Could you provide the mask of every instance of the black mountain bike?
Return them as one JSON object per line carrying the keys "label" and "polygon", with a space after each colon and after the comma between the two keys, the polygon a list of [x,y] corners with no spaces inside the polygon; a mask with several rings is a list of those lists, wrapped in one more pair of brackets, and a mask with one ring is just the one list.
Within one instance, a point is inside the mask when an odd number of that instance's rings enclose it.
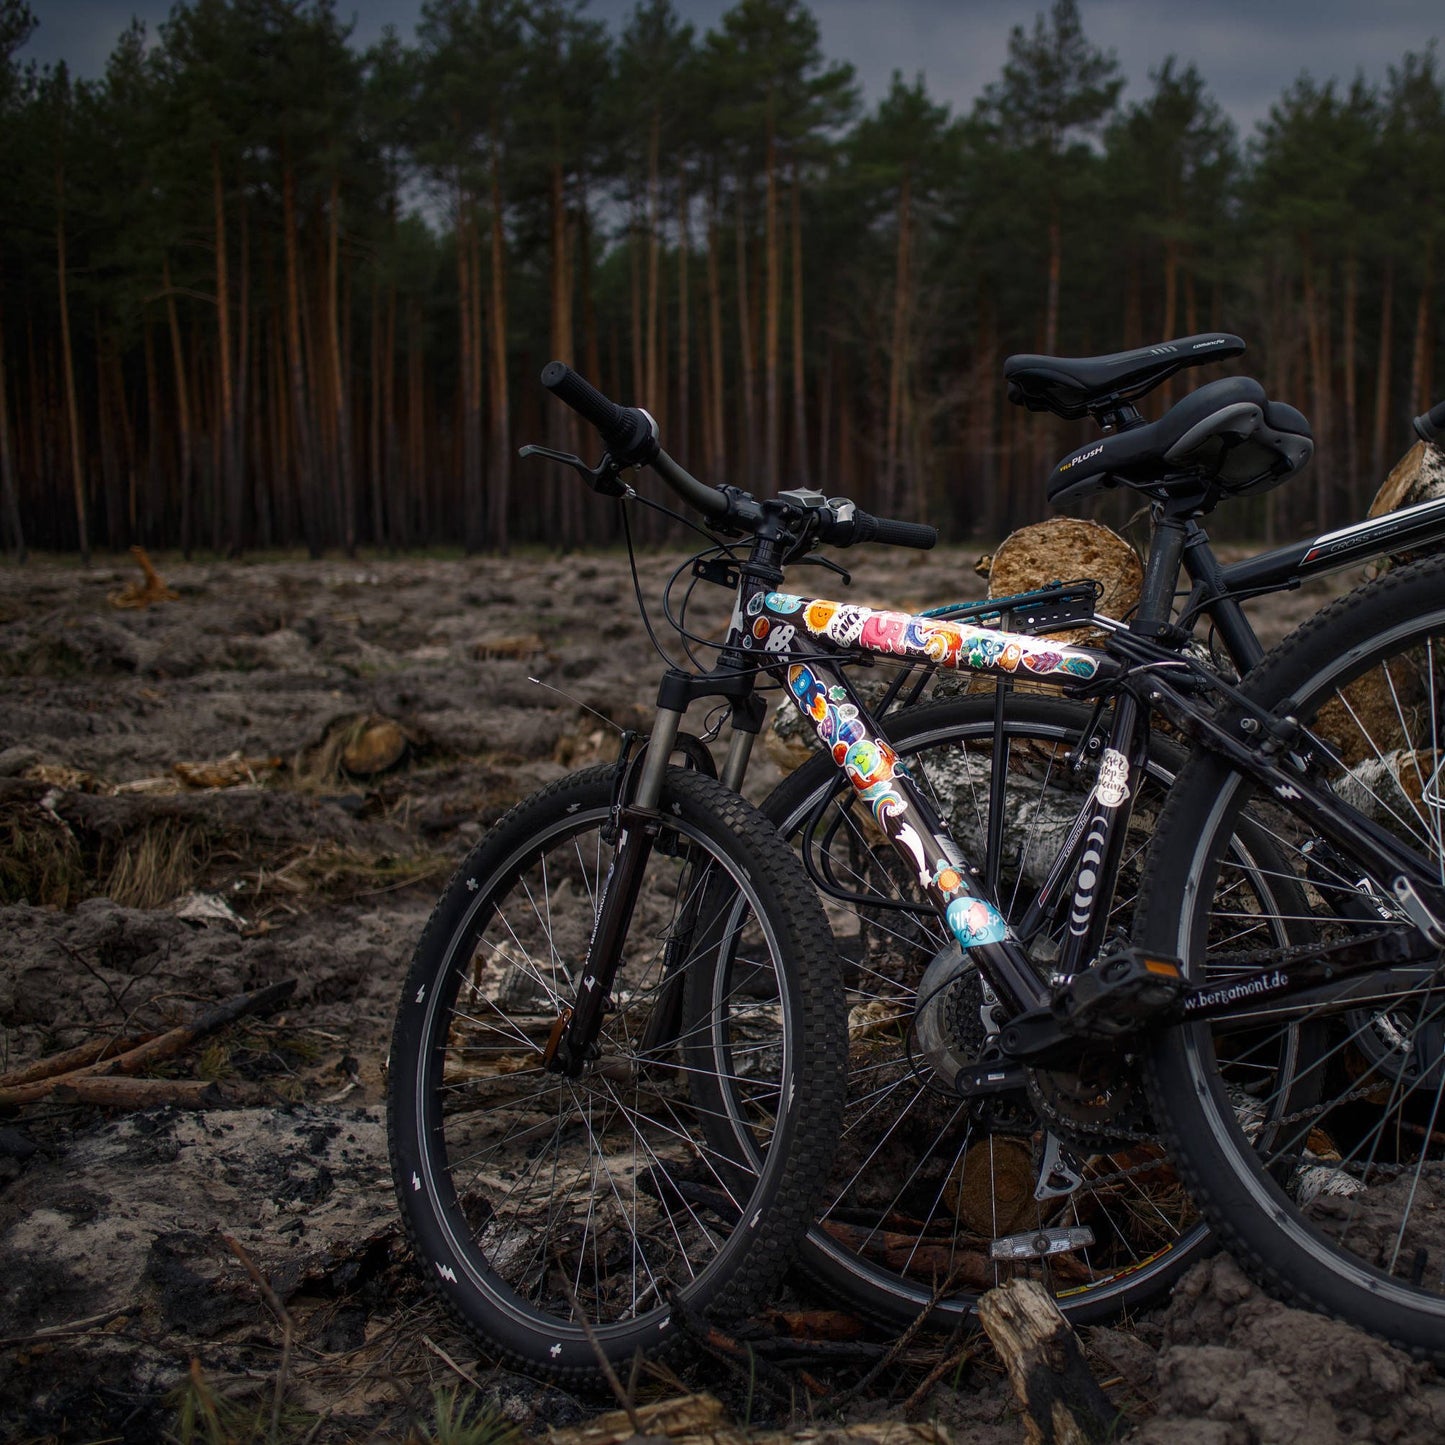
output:
{"label": "black mountain bike", "polygon": [[[933,985],[926,970],[948,940],[879,842],[867,813],[828,755],[814,755],[764,801],[762,810],[795,845],[823,896],[848,969],[851,1016],[849,1101],[841,1150],[801,1258],[811,1276],[867,1314],[900,1328],[926,1309],[944,1326],[973,1310],[980,1292],[1020,1269],[1040,1274],[1070,1316],[1083,1323],[1143,1304],[1181,1272],[1207,1244],[1207,1232],[1131,1096],[1095,1090],[1074,1071],[1033,1070],[1011,1097],[968,1112],[952,1093],[961,1058],[983,1046],[984,981],[970,978],[965,1044],[940,1047],[930,1006],[915,1027],[911,1016]],[[1006,674],[985,691],[940,702],[917,702],[938,668],[929,662],[899,668],[874,708],[894,745],[977,863],[1000,906],[1041,965],[1057,956],[1111,715],[1094,705],[1015,691]],[[1239,603],[1381,555],[1445,542],[1445,500],[1428,502],[1222,568],[1197,515],[1159,518],[1143,605],[1158,618],[1155,640],[1183,649],[1206,622],[1218,638],[1209,665],[1233,680],[1264,655]],[[1136,399],[1181,365],[1242,351],[1239,338],[1213,333],[1114,356],[1085,359],[1014,357],[1006,364],[1014,399],[1131,430],[1146,424],[1121,412],[1121,391]],[[1179,741],[1154,732],[1133,806],[1110,913],[1110,931],[1127,936],[1137,902],[1144,857],[1169,784],[1187,756]],[[1093,599],[1089,584],[1060,584],[1023,596],[935,609],[933,615],[1041,632],[1086,619]],[[1178,435],[1212,407],[1258,404],[1255,383],[1227,381],[1183,400],[1149,435]],[[1243,821],[1238,854],[1263,860],[1255,872],[1283,870],[1268,837]],[[1415,422],[1421,438],[1434,442],[1445,425],[1445,402]],[[1193,586],[1171,611],[1171,595],[1181,569]],[[1310,863],[1317,876],[1328,865],[1319,844]],[[1288,413],[1295,436],[1309,435],[1302,416]],[[1072,1168],[1054,1172],[1060,1153],[1074,1156]],[[1055,472],[1054,494],[1076,469]]]}
{"label": "black mountain bike", "polygon": [[[1439,1270],[1411,1233],[1412,1206],[1439,1155],[1430,1103],[1445,1086],[1429,1050],[1438,1018],[1442,896],[1436,832],[1354,808],[1338,786],[1355,774],[1318,719],[1379,667],[1398,706],[1380,716],[1434,753],[1433,629],[1445,622],[1440,566],[1410,567],[1331,609],[1239,689],[1156,635],[1169,618],[1146,606],[1100,650],[779,592],[784,567],[819,541],[931,545],[931,530],[867,517],[849,504],[799,492],[764,501],[698,483],[661,451],[646,413],[616,407],[556,364],[543,379],[601,430],[609,453],[584,475],[604,495],[627,495],[620,469],[647,462],[720,529],[752,539],[733,579],[738,604],[719,665],[703,676],[668,672],[645,754],[552,788],[510,813],[449,884],[412,966],[392,1045],[390,1115],[398,1188],[413,1241],[446,1297],[511,1358],[563,1375],[665,1340],[679,1310],[741,1308],[771,1284],[814,1206],[837,1127],[840,1003],[814,891],[755,815],[703,774],[670,768],[683,710],[698,697],[725,697],[739,733],[757,730],[759,673],[775,674],[814,722],[908,884],[926,899],[944,942],[918,978],[880,981],[880,1010],[857,1026],[904,1030],[957,1108],[996,1127],[1043,1081],[1108,1147],[1137,1145],[1146,1157],[1114,1173],[1136,1182],[1166,1171],[1152,1138],[1162,1128],[1211,1217],[1256,1265],[1264,1253],[1286,1287],[1423,1349],[1442,1348]],[[1113,708],[1079,837],[1060,839],[1068,868],[1066,929],[1025,936],[1008,924],[998,881],[966,855],[840,666],[867,653],[1054,681]],[[1133,444],[1127,480],[1156,499],[1167,538],[1226,494],[1279,481],[1308,455],[1308,434],[1261,394],[1261,406],[1194,409],[1185,428],[1157,426],[1152,461]],[[1127,820],[1149,777],[1146,719],[1152,709],[1199,746],[1164,804],[1159,835],[1195,841],[1204,889],[1181,868],[1179,844],[1150,861],[1145,941],[1171,934],[1175,951],[1130,949],[1109,936],[1108,903],[1128,847]],[[1400,1217],[1397,1249],[1386,1258],[1346,1222],[1320,1225],[1312,1208],[1321,1197]],[[1025,1260],[1070,1256],[1098,1242],[1088,1224],[1050,1224]],[[1051,1129],[1039,1183],[1073,1196],[1082,1162]],[[962,1214],[969,1185],[967,1153],[935,1187]],[[942,1295],[973,1265],[945,1253],[933,1265]],[[1196,840],[1180,798],[1220,801]],[[1031,880],[1013,902],[1048,917],[1050,901]],[[1432,808],[1434,765],[1418,760],[1422,821]],[[1007,1263],[1018,1237],[994,1232],[987,1257]],[[1359,646],[1341,648],[1340,617],[1363,624]],[[1172,585],[1180,560],[1165,553],[1150,573]],[[1299,674],[1303,701],[1269,692]],[[1323,1168],[1338,1188],[1306,1191]]]}

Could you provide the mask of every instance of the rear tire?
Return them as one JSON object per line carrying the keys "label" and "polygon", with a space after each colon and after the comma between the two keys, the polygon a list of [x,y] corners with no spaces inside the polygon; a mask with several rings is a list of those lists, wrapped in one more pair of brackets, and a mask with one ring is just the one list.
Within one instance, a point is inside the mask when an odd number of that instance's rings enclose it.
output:
{"label": "rear tire", "polygon": [[[1276,1295],[1350,1321],[1418,1353],[1445,1358],[1445,1191],[1445,980],[1439,965],[1399,972],[1369,1008],[1276,1003],[1259,1020],[1174,1027],[1161,1034],[1149,1058],[1157,1109],[1190,1190],[1241,1264]],[[1439,875],[1445,862],[1438,783],[1445,709],[1445,560],[1430,559],[1392,573],[1343,598],[1281,644],[1251,675],[1244,689],[1256,702],[1296,715],[1312,729],[1312,761],[1333,790],[1414,847]],[[1239,951],[1271,920],[1229,906],[1230,865],[1221,843],[1246,817],[1270,831],[1308,904],[1305,924],[1313,941],[1345,940],[1403,920],[1369,857],[1322,856],[1308,826],[1216,757],[1201,752],[1184,768],[1168,802],[1151,859],[1141,936],[1147,946],[1181,954],[1196,981],[1222,969],[1221,950]],[[1314,1028],[1316,1045],[1290,1055],[1277,1045],[1286,1029]],[[1247,981],[1249,969],[1237,960],[1228,966]]]}

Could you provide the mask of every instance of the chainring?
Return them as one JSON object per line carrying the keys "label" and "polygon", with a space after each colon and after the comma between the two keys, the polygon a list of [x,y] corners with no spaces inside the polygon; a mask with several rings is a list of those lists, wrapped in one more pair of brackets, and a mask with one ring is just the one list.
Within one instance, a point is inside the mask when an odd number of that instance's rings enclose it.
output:
{"label": "chainring", "polygon": [[1027,1069],[1027,1093],[1030,1104],[1049,1129],[1070,1146],[1091,1153],[1109,1152],[1129,1145],[1157,1141],[1157,1132],[1139,1078],[1137,1064],[1123,1056],[1103,1050],[1086,1050],[1074,1069],[1034,1068]]}

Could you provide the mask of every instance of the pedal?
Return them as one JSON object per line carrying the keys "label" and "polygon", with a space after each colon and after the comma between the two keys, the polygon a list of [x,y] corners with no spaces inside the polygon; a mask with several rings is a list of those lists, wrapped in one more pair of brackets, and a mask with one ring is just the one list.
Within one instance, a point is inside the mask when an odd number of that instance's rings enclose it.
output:
{"label": "pedal", "polygon": [[1104,958],[1056,986],[1050,1009],[1066,1033],[1083,1038],[1112,1039],[1137,1031],[1142,1026],[1178,1010],[1186,988],[1180,961],[1131,948]]}
{"label": "pedal", "polygon": [[1000,1237],[991,1241],[989,1252],[992,1259],[1002,1261],[1034,1260],[1086,1248],[1095,1243],[1095,1235],[1090,1227],[1076,1227],[1043,1229],[1033,1232]]}

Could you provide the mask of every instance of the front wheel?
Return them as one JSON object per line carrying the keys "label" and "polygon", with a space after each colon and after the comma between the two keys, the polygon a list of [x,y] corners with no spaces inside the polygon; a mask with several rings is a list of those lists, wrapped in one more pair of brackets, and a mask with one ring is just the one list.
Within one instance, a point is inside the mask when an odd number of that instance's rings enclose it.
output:
{"label": "front wheel", "polygon": [[[836,1132],[840,1100],[842,1017],[824,916],[796,863],[753,808],[707,777],[670,768],[659,805],[660,819],[598,1037],[578,1077],[548,1069],[543,1055],[576,995],[613,849],[610,768],[565,778],[510,811],[468,857],[448,885],[420,941],[403,990],[389,1058],[388,1113],[393,1171],[405,1225],[425,1275],[447,1303],[505,1359],[562,1380],[592,1375],[602,1352],[615,1363],[665,1346],[678,1333],[675,1309],[735,1316],[749,1310],[778,1279],[810,1217]],[[734,1007],[720,1028],[736,1078],[728,1092],[746,1098],[746,1148],[716,1139],[705,1118],[719,1085],[698,1072],[718,1065],[694,1048],[683,1002],[692,972],[745,969],[753,983],[752,1004]]]}
{"label": "front wheel", "polygon": [[[1247,1016],[1168,1029],[1158,1039],[1149,1061],[1158,1112],[1193,1196],[1243,1265],[1275,1293],[1362,1326],[1416,1352],[1445,1358],[1445,972],[1438,960],[1368,977],[1368,988],[1350,1002],[1274,998]],[[1445,878],[1445,794],[1445,561],[1433,559],[1397,571],[1343,598],[1281,644],[1249,678],[1245,690],[1256,702],[1301,719],[1311,736],[1297,746],[1336,794],[1412,847],[1437,878]],[[1348,856],[1218,758],[1201,754],[1181,773],[1162,818],[1151,860],[1141,938],[1146,946],[1185,957],[1192,979],[1248,988],[1251,976],[1288,965],[1274,952],[1281,916],[1242,897],[1225,841],[1246,820],[1269,833],[1304,906],[1291,924],[1322,945],[1409,926],[1369,852]],[[1289,1048],[1291,1037],[1309,1038],[1308,1047]]]}

